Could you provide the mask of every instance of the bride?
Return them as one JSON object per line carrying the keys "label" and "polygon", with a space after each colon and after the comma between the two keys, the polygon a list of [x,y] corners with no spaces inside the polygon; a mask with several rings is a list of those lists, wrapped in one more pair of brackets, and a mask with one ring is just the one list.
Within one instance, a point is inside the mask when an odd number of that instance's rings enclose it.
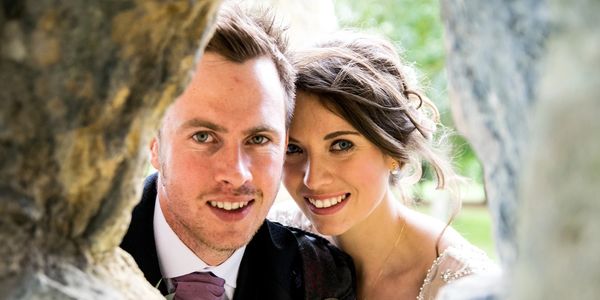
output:
{"label": "bride", "polygon": [[[470,244],[449,226],[404,205],[410,201],[406,195],[393,193],[394,185],[403,191],[403,182],[420,177],[421,161],[426,161],[434,169],[439,187],[450,188],[458,179],[442,151],[435,147],[439,142],[433,137],[438,125],[438,108],[424,96],[416,85],[412,68],[402,61],[392,44],[384,39],[350,32],[339,33],[332,40],[296,53],[294,62],[298,72],[296,105],[289,133],[283,183],[312,226],[312,230],[332,238],[336,245],[352,256],[357,272],[357,290],[360,299],[434,299],[440,288],[455,279],[496,268],[483,252]],[[289,223],[289,212],[275,212],[275,219]]]}

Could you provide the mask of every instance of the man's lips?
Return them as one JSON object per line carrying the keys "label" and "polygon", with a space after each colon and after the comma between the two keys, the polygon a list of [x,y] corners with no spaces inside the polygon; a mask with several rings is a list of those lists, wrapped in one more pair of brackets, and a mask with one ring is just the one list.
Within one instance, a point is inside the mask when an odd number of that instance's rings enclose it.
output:
{"label": "man's lips", "polygon": [[235,222],[243,220],[252,210],[252,208],[255,203],[255,199],[249,199],[251,200],[235,201],[228,201],[216,200],[208,201],[207,204],[210,209],[214,214],[217,217],[222,221],[227,222]]}
{"label": "man's lips", "polygon": [[237,201],[218,201],[214,200],[208,202],[211,206],[229,211],[240,209],[248,205],[253,199],[249,199],[251,200]]}

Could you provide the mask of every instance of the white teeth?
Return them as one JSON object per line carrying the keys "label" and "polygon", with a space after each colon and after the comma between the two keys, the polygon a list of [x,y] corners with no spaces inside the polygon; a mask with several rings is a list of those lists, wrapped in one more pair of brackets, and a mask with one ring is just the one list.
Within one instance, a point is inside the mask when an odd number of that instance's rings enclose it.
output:
{"label": "white teeth", "polygon": [[211,201],[209,202],[211,206],[220,208],[229,211],[239,209],[247,205],[248,205],[249,201],[243,202],[227,202],[215,201]]}
{"label": "white teeth", "polygon": [[309,202],[318,208],[327,208],[336,205],[344,200],[347,196],[347,194],[345,194],[339,196],[321,200],[317,200],[312,198],[308,198]]}

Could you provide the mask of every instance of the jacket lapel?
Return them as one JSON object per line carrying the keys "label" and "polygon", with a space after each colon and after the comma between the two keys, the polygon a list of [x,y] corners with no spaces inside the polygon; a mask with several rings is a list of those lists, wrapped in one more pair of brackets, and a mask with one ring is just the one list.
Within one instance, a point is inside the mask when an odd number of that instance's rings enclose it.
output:
{"label": "jacket lapel", "polygon": [[156,186],[157,172],[146,178],[140,203],[135,207],[132,213],[132,219],[128,230],[120,246],[126,251],[130,253],[149,282],[154,286],[161,282],[159,289],[161,293],[166,294],[166,288],[160,272],[159,263],[154,238],[153,225],[154,211],[157,191]]}

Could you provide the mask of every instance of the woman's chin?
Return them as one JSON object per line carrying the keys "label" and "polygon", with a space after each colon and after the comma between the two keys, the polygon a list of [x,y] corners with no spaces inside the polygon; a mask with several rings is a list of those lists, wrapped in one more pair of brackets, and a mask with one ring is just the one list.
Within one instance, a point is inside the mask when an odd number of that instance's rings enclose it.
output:
{"label": "woman's chin", "polygon": [[315,224],[313,223],[316,230],[319,234],[327,236],[337,236],[342,234],[346,231],[336,226],[332,226],[328,224]]}

